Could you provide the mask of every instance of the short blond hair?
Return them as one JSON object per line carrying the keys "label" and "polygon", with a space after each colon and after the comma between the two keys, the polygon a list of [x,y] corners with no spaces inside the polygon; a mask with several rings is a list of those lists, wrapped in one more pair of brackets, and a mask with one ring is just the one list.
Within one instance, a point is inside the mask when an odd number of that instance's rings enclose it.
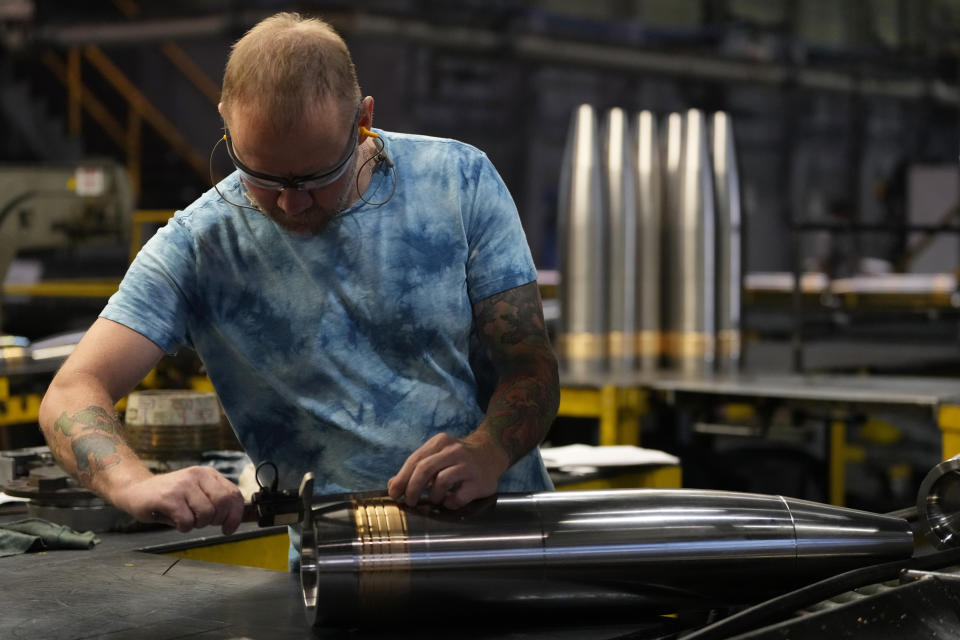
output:
{"label": "short blond hair", "polygon": [[226,65],[221,96],[222,108],[225,118],[236,105],[250,109],[267,118],[277,131],[287,130],[302,118],[306,109],[330,97],[339,105],[342,117],[352,119],[361,100],[361,93],[352,59],[345,42],[327,22],[316,18],[306,18],[297,13],[277,13],[258,23],[234,44]]}

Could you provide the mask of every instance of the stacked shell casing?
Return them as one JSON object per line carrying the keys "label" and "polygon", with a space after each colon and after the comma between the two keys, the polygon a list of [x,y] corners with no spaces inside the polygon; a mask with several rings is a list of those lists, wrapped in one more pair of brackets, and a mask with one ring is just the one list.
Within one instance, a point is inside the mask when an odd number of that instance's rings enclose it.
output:
{"label": "stacked shell casing", "polygon": [[565,371],[574,376],[603,372],[649,372],[661,367],[688,373],[734,370],[740,366],[741,209],[732,124],[728,115],[720,111],[710,117],[695,108],[660,119],[647,110],[632,115],[620,108],[608,109],[601,117],[591,105],[581,105],[574,113],[568,137],[561,179],[559,223],[561,287],[561,321],[557,345]]}
{"label": "stacked shell casing", "polygon": [[569,131],[561,176],[560,193],[561,209],[559,213],[561,268],[563,274],[561,298],[562,329],[557,341],[557,347],[568,371],[576,375],[587,375],[602,372],[606,364],[608,324],[606,302],[607,275],[606,270],[607,217],[604,204],[597,115],[590,105],[581,105],[574,113]]}
{"label": "stacked shell casing", "polygon": [[739,179],[731,119],[726,112],[718,112],[713,115],[711,132],[712,166],[715,184],[716,246],[716,270],[717,274],[716,305],[716,354],[718,371],[726,372],[738,370],[741,362],[741,291],[742,287],[741,230],[741,205]]}

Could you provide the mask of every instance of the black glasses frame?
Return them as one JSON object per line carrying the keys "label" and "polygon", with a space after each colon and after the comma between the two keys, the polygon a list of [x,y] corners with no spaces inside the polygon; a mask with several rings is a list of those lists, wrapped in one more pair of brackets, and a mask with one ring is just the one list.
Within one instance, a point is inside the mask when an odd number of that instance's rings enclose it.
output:
{"label": "black glasses frame", "polygon": [[235,154],[229,130],[224,122],[224,137],[228,156],[238,171],[254,186],[266,189],[280,191],[287,189],[306,190],[322,188],[334,182],[342,176],[351,158],[356,152],[359,133],[358,125],[362,111],[359,107],[351,128],[351,136],[347,146],[341,157],[333,167],[325,171],[302,176],[283,177],[259,172],[249,168],[240,161]]}

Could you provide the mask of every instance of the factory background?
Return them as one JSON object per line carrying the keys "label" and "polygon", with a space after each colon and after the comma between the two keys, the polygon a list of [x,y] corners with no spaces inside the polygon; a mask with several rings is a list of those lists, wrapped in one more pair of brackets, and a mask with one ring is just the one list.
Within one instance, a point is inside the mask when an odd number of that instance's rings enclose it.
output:
{"label": "factory background", "polygon": [[[587,104],[600,125],[612,109],[653,115],[664,139],[671,114],[726,115],[733,134],[740,223],[738,272],[730,285],[739,293],[738,358],[721,376],[680,377],[668,361],[623,373],[605,362],[561,380],[564,396],[549,444],[640,445],[677,456],[677,475],[628,472],[599,486],[671,486],[763,492],[886,512],[911,504],[929,467],[960,452],[960,141],[960,0],[463,0],[358,0],[351,2],[64,0],[0,0],[0,281],[0,332],[41,348],[90,325],[141,243],[176,210],[185,207],[232,168],[222,148],[210,156],[223,131],[216,104],[228,47],[255,22],[281,9],[323,16],[343,35],[353,55],[363,94],[375,97],[375,126],[388,130],[456,138],[486,151],[514,196],[537,268],[548,322],[557,345],[564,339],[564,220],[576,113]],[[0,377],[0,450],[42,445],[33,414],[52,371]],[[182,353],[147,382],[158,387],[189,388],[203,371]],[[144,448],[161,460],[174,454],[154,444],[144,432]],[[213,428],[214,447],[233,447],[227,432]],[[665,290],[683,286],[658,277]],[[165,446],[183,436],[172,431]]]}
{"label": "factory background", "polygon": [[[933,185],[955,190],[952,175],[938,172],[956,161],[956,6],[949,2],[706,2],[687,0],[675,2],[413,2],[303,3],[292,8],[324,14],[344,35],[353,51],[363,91],[375,97],[378,127],[462,139],[488,152],[516,199],[536,263],[541,270],[558,268],[558,184],[570,115],[579,104],[667,113],[692,108],[727,111],[734,121],[742,186],[745,273],[792,272],[798,237],[801,267],[836,277],[855,275],[878,260],[905,271],[952,272],[957,252],[955,236],[942,234],[917,256],[911,251],[920,239],[900,231],[907,223],[938,224],[951,206],[925,195]],[[282,7],[277,3],[6,2],[3,6],[4,48],[2,114],[8,125],[1,151],[4,162],[76,162],[85,158],[110,158],[128,167],[138,209],[177,209],[209,187],[208,155],[222,128],[214,106],[224,59],[232,40],[259,17]],[[813,366],[901,365],[905,351],[882,336],[864,337],[880,353],[828,354],[816,344],[810,345]],[[908,365],[949,362],[957,353],[952,327],[935,334],[937,344],[910,344]],[[808,320],[832,335],[870,333],[866,325],[813,314]],[[757,312],[758,330],[783,336],[793,327]],[[864,225],[868,230],[832,233],[798,228],[802,224]],[[759,351],[764,369],[791,363],[791,359]],[[219,158],[216,176],[227,169]]]}

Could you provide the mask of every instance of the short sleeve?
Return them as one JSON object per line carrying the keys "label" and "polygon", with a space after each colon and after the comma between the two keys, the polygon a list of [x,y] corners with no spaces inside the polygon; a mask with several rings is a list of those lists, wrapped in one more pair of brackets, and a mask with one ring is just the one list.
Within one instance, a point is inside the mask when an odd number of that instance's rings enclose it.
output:
{"label": "short sleeve", "polygon": [[467,278],[468,294],[472,304],[498,293],[536,280],[536,271],[515,204],[505,184],[485,154],[480,153],[474,165],[475,191],[466,208],[464,220],[468,245]]}
{"label": "short sleeve", "polygon": [[125,275],[117,291],[109,300],[99,316],[121,324],[141,334],[156,344],[166,353],[173,354],[182,346],[189,345],[188,324],[190,302],[187,292],[192,290],[195,279],[195,252],[192,237],[179,219],[175,216],[149,240],[138,254]]}

